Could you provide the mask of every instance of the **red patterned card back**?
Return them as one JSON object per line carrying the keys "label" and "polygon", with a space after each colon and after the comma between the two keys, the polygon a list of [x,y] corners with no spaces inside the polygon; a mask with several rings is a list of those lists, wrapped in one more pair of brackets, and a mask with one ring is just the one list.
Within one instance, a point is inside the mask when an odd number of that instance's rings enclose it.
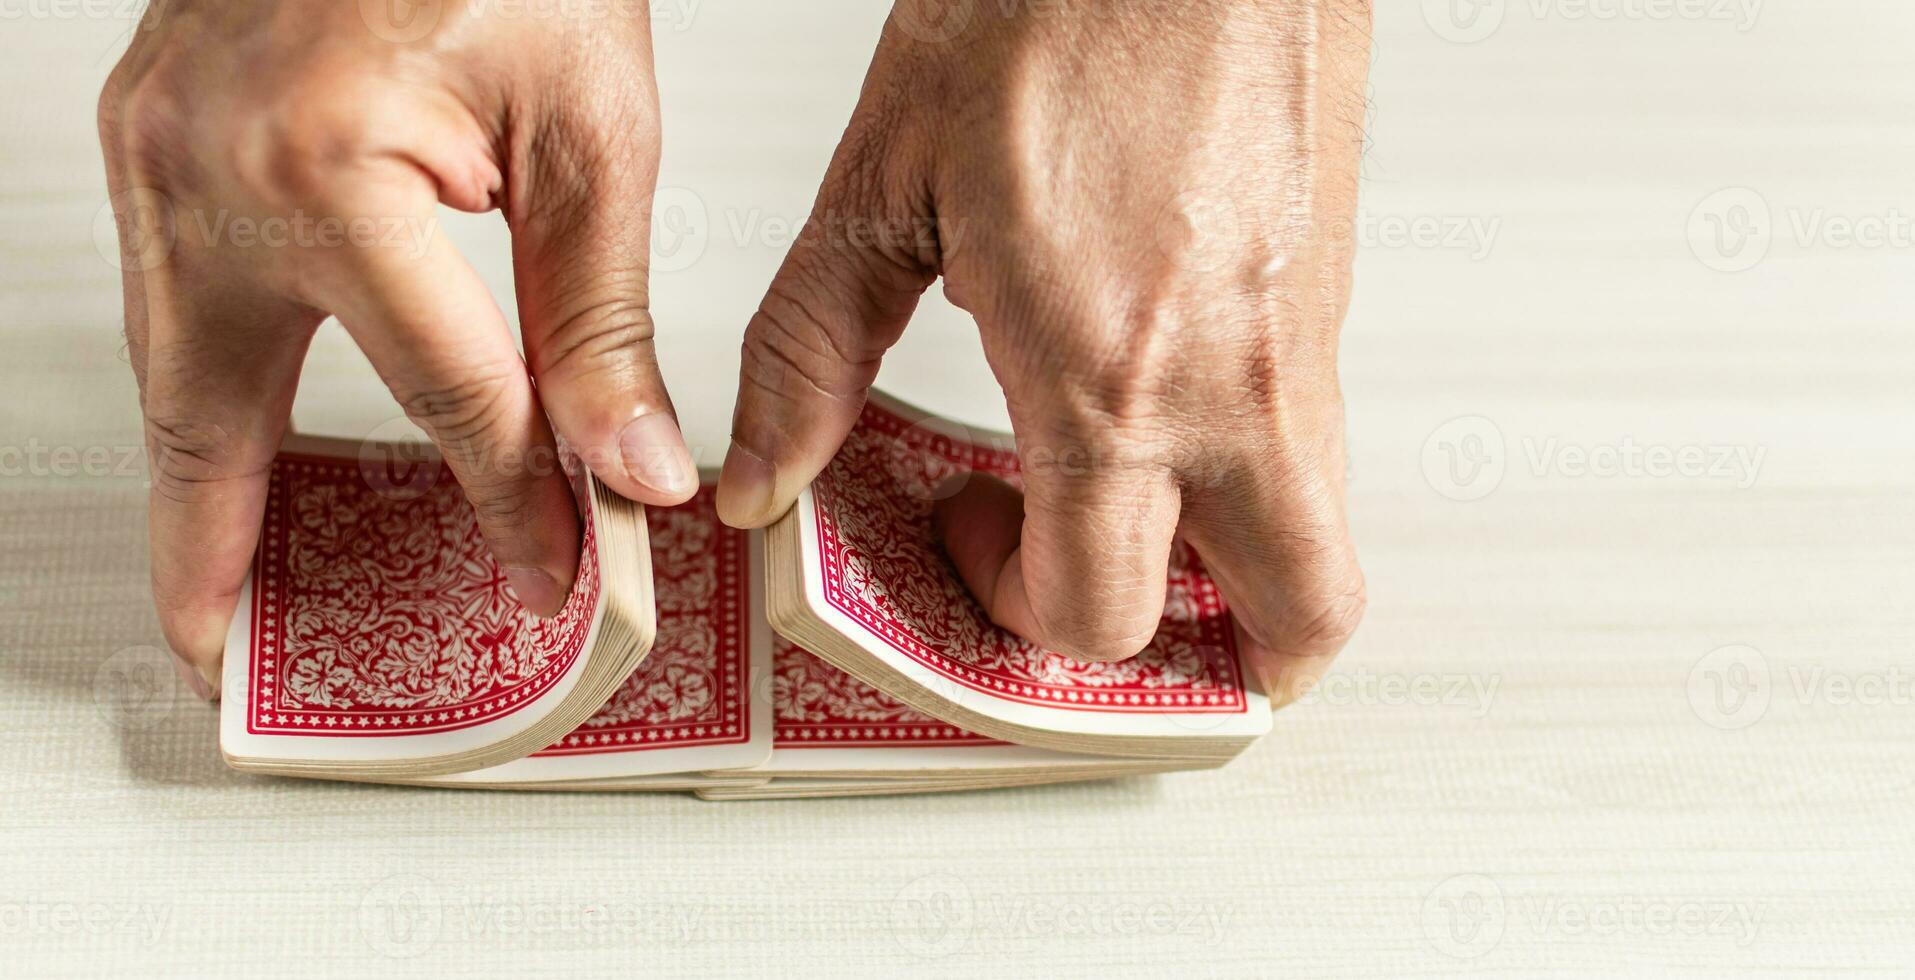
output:
{"label": "red patterned card back", "polygon": [[691,501],[673,508],[646,507],[658,617],[656,639],[650,655],[599,711],[557,744],[534,757],[553,757],[750,742],[750,669],[752,614],[748,533],[725,526],[716,516],[714,487],[704,487]]}
{"label": "red patterned card back", "polygon": [[778,636],[773,647],[775,727],[774,748],[903,748],[937,746],[984,746],[1005,744],[946,723],[915,710]]}
{"label": "red patterned card back", "polygon": [[1220,593],[1188,546],[1176,547],[1169,576],[1166,610],[1157,635],[1139,656],[1119,663],[1084,663],[1038,647],[994,625],[967,592],[936,541],[931,522],[935,489],[947,476],[975,471],[1019,483],[1019,460],[1013,452],[949,435],[938,423],[917,423],[873,400],[831,464],[813,484],[822,590],[826,601],[892,649],[957,683],[1004,699],[1072,711],[1241,714],[1249,710],[1231,621]]}
{"label": "red patterned card back", "polygon": [[400,481],[354,460],[286,452],[275,461],[253,576],[251,658],[253,696],[247,715],[247,731],[264,735],[380,737],[453,730],[500,718],[550,690],[585,651],[601,587],[589,494],[580,495],[586,513],[581,565],[572,594],[557,617],[542,620],[521,608],[484,541],[462,490],[439,462],[416,462]]}

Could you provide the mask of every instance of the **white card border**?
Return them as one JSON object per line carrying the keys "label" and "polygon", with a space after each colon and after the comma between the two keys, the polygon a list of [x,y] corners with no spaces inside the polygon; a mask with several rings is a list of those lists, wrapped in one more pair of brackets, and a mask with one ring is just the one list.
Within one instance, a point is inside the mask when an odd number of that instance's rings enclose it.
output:
{"label": "white card border", "polygon": [[815,617],[911,681],[962,707],[1007,723],[1066,734],[1168,738],[1259,737],[1271,729],[1271,713],[1267,696],[1245,685],[1245,710],[1235,713],[1117,712],[1072,711],[1004,699],[953,680],[907,656],[872,635],[867,628],[829,603],[825,598],[816,506],[811,488],[804,489],[795,503],[805,601]]}

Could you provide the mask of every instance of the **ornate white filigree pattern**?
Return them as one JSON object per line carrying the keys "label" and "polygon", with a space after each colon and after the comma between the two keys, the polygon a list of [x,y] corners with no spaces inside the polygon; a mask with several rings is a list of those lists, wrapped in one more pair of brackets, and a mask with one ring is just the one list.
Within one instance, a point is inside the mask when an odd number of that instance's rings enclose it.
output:
{"label": "ornate white filigree pattern", "polygon": [[390,736],[456,729],[494,720],[537,698],[559,680],[584,651],[601,584],[588,495],[580,495],[586,514],[581,566],[572,594],[558,616],[543,620],[525,611],[513,597],[459,487],[443,469],[420,492],[383,492],[367,482],[357,460],[284,453],[275,461],[253,578],[251,664],[254,691],[247,727],[255,734]]}
{"label": "ornate white filigree pattern", "polygon": [[1219,592],[1188,548],[1179,544],[1171,569],[1165,616],[1153,641],[1139,656],[1120,663],[1084,663],[1038,647],[992,624],[963,586],[936,541],[930,522],[935,486],[948,475],[977,470],[1018,483],[1017,455],[943,434],[873,403],[813,487],[823,590],[827,601],[900,653],[958,683],[1001,698],[1073,710],[1121,712],[1240,713],[1247,710],[1231,621]]}
{"label": "ornate white filigree pattern", "polygon": [[749,542],[747,533],[724,526],[716,516],[714,487],[704,487],[691,501],[673,508],[646,508],[658,611],[657,637],[650,655],[598,712],[554,746],[534,755],[544,757],[741,743],[750,741],[749,676],[750,643]]}
{"label": "ornate white filigree pattern", "polygon": [[915,710],[778,636],[774,641],[774,747],[781,749],[816,747],[908,747],[1005,744],[945,723]]}

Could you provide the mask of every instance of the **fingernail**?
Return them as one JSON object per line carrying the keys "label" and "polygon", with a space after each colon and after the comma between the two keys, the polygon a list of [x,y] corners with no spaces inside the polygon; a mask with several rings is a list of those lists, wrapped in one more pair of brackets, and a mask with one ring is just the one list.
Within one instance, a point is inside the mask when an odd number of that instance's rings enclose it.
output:
{"label": "fingernail", "polygon": [[697,479],[694,466],[678,426],[668,413],[658,412],[636,418],[627,423],[619,437],[623,464],[634,480],[660,493],[675,497],[686,494],[696,486]]}
{"label": "fingernail", "polygon": [[183,658],[175,656],[174,660],[176,668],[182,680],[193,693],[202,700],[211,701],[218,698],[218,685],[211,675],[192,665]]}
{"label": "fingernail", "polygon": [[772,507],[775,488],[775,469],[769,462],[734,442],[728,451],[723,468],[717,504],[721,520],[735,527],[757,527],[773,516],[766,513]]}
{"label": "fingernail", "polygon": [[540,616],[554,615],[563,606],[566,596],[553,576],[542,569],[530,566],[505,566],[503,570],[509,587],[522,606]]}

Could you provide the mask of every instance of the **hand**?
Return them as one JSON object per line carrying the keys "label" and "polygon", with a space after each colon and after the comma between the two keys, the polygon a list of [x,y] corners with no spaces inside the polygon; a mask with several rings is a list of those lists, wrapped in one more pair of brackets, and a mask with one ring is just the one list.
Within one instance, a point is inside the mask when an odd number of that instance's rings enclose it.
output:
{"label": "hand", "polygon": [[948,298],[975,316],[988,360],[1006,396],[1026,477],[1024,494],[979,478],[939,506],[949,553],[969,588],[999,625],[1082,660],[1126,659],[1148,644],[1164,610],[1167,557],[1179,531],[1196,547],[1231,603],[1250,664],[1280,703],[1309,687],[1354,630],[1366,600],[1343,509],[1344,436],[1335,352],[1349,290],[1368,53],[1369,4],[1355,0],[1092,0],[1037,6],[898,0],[811,216],[747,329],[740,394],[718,499],[721,516],[738,527],[776,520],[835,453],[922,292],[941,274]]}
{"label": "hand", "polygon": [[[313,332],[327,314],[338,316],[405,410],[437,443],[522,603],[542,615],[560,609],[576,574],[580,534],[575,503],[554,460],[554,427],[614,490],[647,503],[676,504],[694,493],[697,480],[654,360],[647,280],[649,213],[658,162],[658,121],[647,16],[533,14],[459,2],[415,6],[331,0],[175,0],[154,6],[100,98],[100,132],[121,230],[126,327],[152,465],[150,528],[154,591],[163,629],[191,685],[214,697],[225,633],[257,539],[271,461],[285,431],[302,360]],[[502,209],[511,228],[525,358],[487,288],[436,225],[439,203],[468,212]]]}

